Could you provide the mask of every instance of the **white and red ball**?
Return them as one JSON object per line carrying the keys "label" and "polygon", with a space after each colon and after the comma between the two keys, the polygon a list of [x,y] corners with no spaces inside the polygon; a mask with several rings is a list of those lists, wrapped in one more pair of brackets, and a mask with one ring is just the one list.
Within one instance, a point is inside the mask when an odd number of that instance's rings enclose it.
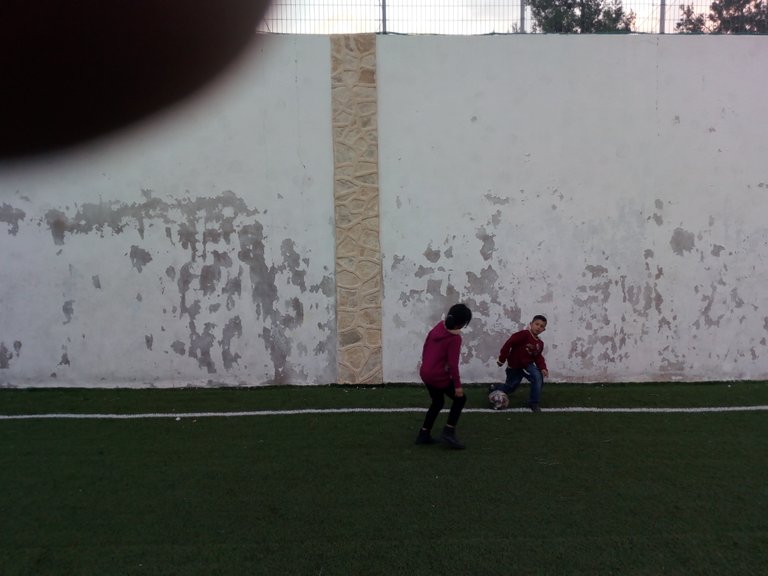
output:
{"label": "white and red ball", "polygon": [[503,410],[509,408],[509,399],[507,394],[501,390],[495,390],[489,393],[488,398],[492,408],[496,410]]}

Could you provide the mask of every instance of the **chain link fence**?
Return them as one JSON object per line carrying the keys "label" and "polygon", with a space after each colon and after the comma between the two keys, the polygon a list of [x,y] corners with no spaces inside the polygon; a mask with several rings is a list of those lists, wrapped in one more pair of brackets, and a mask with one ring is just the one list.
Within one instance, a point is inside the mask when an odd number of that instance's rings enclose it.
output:
{"label": "chain link fence", "polygon": [[[524,0],[487,0],[483,1],[461,0],[274,0],[259,28],[260,32],[303,34],[332,34],[365,33],[475,35],[492,34],[506,34],[536,31],[532,15]],[[639,33],[676,33],[675,26],[682,14],[680,4],[692,5],[694,14],[709,15],[711,1],[695,0],[690,2],[677,0],[621,0],[624,11],[634,13],[635,21],[632,31]]]}

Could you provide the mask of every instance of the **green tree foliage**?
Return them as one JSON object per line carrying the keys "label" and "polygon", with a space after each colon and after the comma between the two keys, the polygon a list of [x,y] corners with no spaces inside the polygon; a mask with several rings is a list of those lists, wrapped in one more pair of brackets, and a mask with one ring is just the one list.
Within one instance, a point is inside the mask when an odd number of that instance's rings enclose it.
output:
{"label": "green tree foliage", "polygon": [[534,31],[549,33],[598,33],[631,32],[635,23],[635,14],[631,11],[626,14],[620,0],[528,0],[534,22]]}
{"label": "green tree foliage", "polygon": [[680,5],[682,14],[675,27],[677,32],[682,33],[744,34],[768,34],[768,0],[715,0],[710,6],[710,11],[709,15],[696,14],[691,5]]}

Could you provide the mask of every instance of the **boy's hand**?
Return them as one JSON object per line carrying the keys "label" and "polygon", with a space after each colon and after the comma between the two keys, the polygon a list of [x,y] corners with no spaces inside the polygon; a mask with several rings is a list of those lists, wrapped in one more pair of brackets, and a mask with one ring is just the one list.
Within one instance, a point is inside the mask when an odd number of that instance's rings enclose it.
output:
{"label": "boy's hand", "polygon": [[548,376],[548,370],[545,369],[541,371],[543,377],[547,378]]}
{"label": "boy's hand", "polygon": [[497,366],[501,367],[502,366],[505,364],[501,361],[497,360],[496,362]]}
{"label": "boy's hand", "polygon": [[464,393],[463,388],[460,387],[455,389],[455,395],[458,397],[463,397],[464,395]]}

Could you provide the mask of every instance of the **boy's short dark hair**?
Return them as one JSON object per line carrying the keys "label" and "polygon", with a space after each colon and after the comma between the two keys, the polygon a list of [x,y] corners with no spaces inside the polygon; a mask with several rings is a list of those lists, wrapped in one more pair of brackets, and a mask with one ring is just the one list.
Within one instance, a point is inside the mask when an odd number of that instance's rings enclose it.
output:
{"label": "boy's short dark hair", "polygon": [[545,316],[541,315],[535,315],[532,321],[540,320],[544,322],[545,324],[547,323],[547,319]]}
{"label": "boy's short dark hair", "polygon": [[445,325],[449,330],[460,329],[468,325],[472,317],[472,311],[464,304],[456,304],[450,308],[445,320]]}

